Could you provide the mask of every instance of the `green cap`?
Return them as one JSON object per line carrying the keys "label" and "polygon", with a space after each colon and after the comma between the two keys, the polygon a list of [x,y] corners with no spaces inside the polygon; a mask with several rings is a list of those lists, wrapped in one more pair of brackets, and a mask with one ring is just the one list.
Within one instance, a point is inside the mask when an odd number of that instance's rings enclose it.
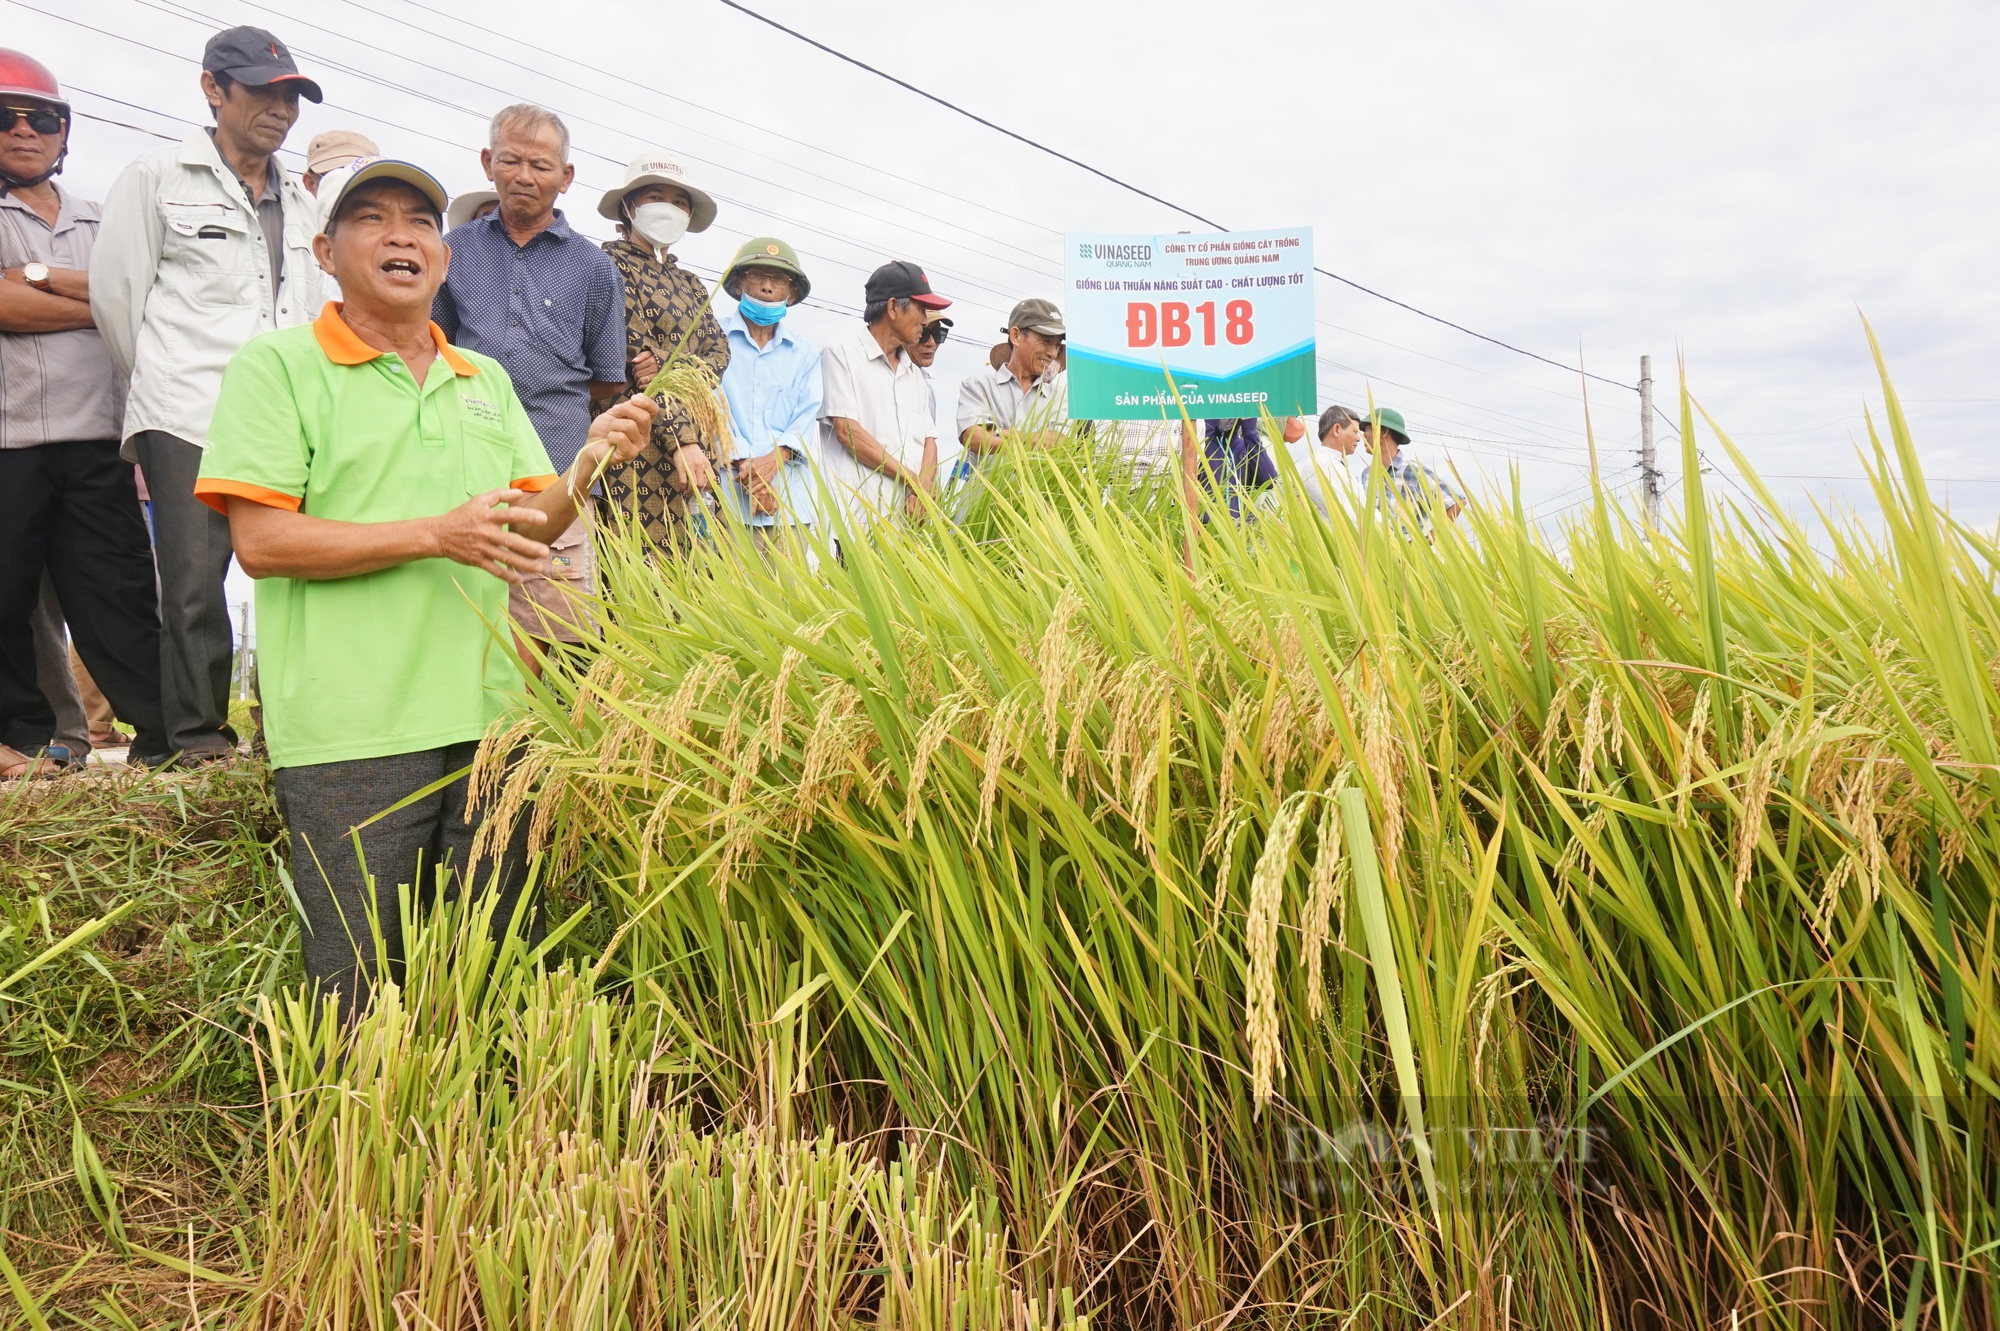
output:
{"label": "green cap", "polygon": [[1009,315],[1005,331],[1017,328],[1049,336],[1066,336],[1066,330],[1060,309],[1054,302],[1037,298],[1019,300]]}
{"label": "green cap", "polygon": [[810,290],[810,282],[800,266],[796,253],[791,245],[775,237],[756,237],[747,241],[740,247],[723,276],[723,288],[732,297],[741,298],[740,272],[745,268],[758,267],[784,272],[793,279],[794,292],[789,304],[796,304],[804,299]]}
{"label": "green cap", "polygon": [[1362,417],[1362,425],[1364,429],[1375,423],[1383,429],[1396,434],[1406,444],[1410,438],[1403,416],[1398,410],[1387,408],[1377,408],[1371,413],[1365,413]]}

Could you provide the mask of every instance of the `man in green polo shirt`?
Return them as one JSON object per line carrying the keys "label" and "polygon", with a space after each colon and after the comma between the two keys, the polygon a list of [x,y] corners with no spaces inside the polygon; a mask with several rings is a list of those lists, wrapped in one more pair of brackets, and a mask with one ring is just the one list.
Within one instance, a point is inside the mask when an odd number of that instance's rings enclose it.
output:
{"label": "man in green polo shirt", "polygon": [[[371,932],[379,927],[383,961],[401,967],[400,917],[391,888],[408,883],[427,896],[438,872],[463,873],[475,834],[464,777],[382,817],[385,810],[468,766],[484,731],[519,698],[523,677],[508,638],[508,591],[547,558],[546,546],[520,532],[563,532],[607,455],[627,460],[644,446],[657,405],[638,396],[599,416],[571,472],[559,480],[504,371],[491,359],[451,347],[428,315],[450,259],[441,234],[446,194],[430,174],[408,162],[365,158],[326,206],[315,255],[340,282],[345,304],[327,306],[313,325],[266,334],[248,343],[227,368],[195,494],[229,516],[236,559],[256,581],[264,726],[281,810],[290,824],[294,881],[303,916],[306,970],[323,995],[338,991],[344,1020],[365,1006],[377,956]],[[496,928],[515,917],[527,868],[520,827],[505,855],[479,875],[498,896]]]}

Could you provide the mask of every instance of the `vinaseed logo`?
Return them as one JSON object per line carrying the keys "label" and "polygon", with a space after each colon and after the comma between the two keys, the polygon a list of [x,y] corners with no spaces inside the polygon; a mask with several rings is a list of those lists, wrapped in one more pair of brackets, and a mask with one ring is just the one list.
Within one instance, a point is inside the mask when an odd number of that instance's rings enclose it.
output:
{"label": "vinaseed logo", "polygon": [[1153,245],[1143,243],[1121,243],[1079,242],[1078,257],[1087,261],[1096,261],[1108,268],[1140,268],[1150,266],[1153,260]]}

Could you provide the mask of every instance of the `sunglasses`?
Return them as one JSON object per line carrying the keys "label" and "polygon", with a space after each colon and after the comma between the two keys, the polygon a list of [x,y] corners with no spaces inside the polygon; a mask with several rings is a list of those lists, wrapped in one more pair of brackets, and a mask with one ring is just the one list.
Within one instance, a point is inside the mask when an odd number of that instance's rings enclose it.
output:
{"label": "sunglasses", "polygon": [[926,325],[920,335],[919,341],[943,344],[948,338],[951,325],[943,320]]}
{"label": "sunglasses", "polygon": [[19,120],[25,117],[31,129],[38,134],[49,135],[59,133],[66,123],[66,117],[57,111],[44,107],[29,108],[0,106],[0,133],[10,132]]}

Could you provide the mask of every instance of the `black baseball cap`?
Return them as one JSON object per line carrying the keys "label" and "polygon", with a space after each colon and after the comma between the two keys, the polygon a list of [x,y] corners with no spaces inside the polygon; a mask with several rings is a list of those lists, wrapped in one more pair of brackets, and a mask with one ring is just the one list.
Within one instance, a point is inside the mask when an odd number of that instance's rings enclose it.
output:
{"label": "black baseball cap", "polygon": [[950,307],[951,301],[934,293],[923,270],[913,263],[897,260],[882,265],[871,274],[865,286],[865,299],[868,305],[906,297],[932,310]]}
{"label": "black baseball cap", "polygon": [[315,103],[322,102],[322,92],[317,82],[300,73],[287,47],[270,31],[252,26],[238,26],[217,33],[209,39],[204,51],[202,67],[205,72],[226,74],[239,83],[258,87],[282,83],[296,84],[299,95]]}

